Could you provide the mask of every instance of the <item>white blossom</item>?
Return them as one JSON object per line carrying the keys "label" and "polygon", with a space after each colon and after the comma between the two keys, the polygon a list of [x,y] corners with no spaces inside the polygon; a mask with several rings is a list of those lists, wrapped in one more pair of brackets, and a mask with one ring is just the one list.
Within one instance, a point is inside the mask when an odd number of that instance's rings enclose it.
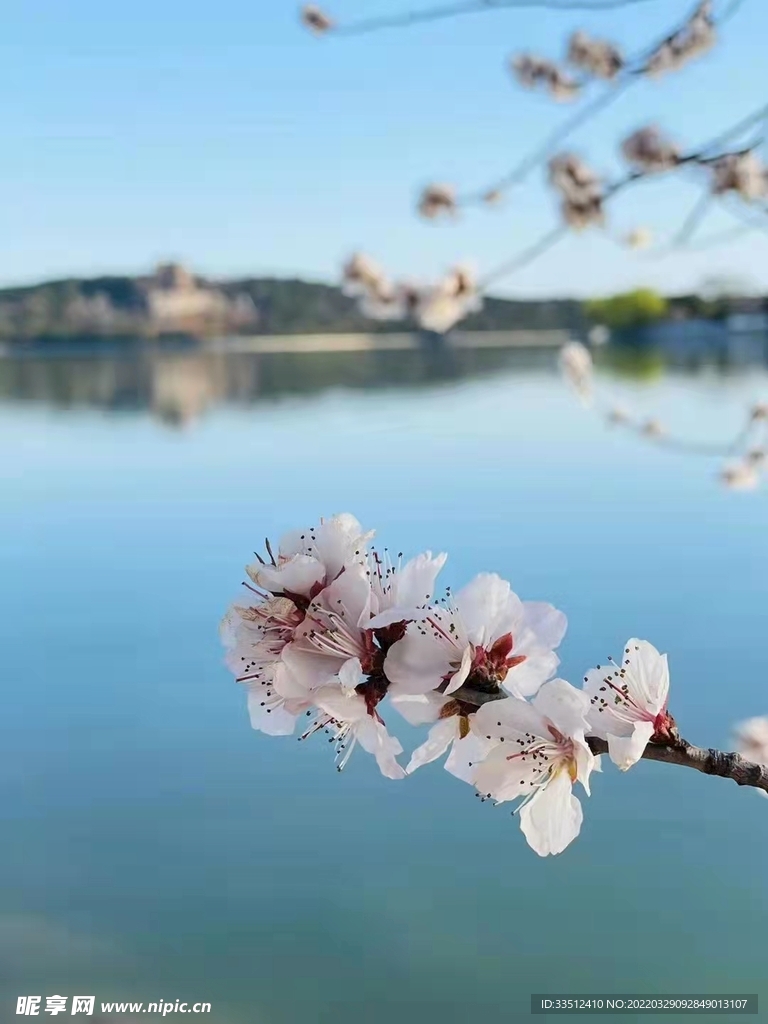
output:
{"label": "white blossom", "polygon": [[750,413],[750,417],[753,422],[764,421],[768,420],[768,403],[764,402],[758,402],[752,406]]}
{"label": "white blossom", "polygon": [[608,741],[610,759],[622,770],[627,770],[639,760],[650,740],[662,743],[671,741],[674,734],[674,722],[668,712],[669,674],[666,654],[662,655],[647,641],[631,638],[626,643],[620,665],[609,659],[609,663],[591,670],[584,676],[584,689],[590,700],[591,709],[588,717],[591,733]]}
{"label": "white blossom", "polygon": [[625,139],[621,145],[621,152],[627,162],[637,170],[647,173],[656,173],[671,170],[680,162],[681,154],[677,146],[670,140],[664,136],[656,126],[650,125],[637,130]]}
{"label": "white blossom", "polygon": [[583,400],[587,401],[591,398],[593,379],[593,360],[590,352],[581,342],[569,342],[560,349],[559,358],[559,366],[564,377],[572,386]]}
{"label": "white blossom", "polygon": [[227,651],[225,661],[239,683],[243,684],[247,690],[249,715],[253,728],[271,735],[289,735],[294,731],[296,718],[310,706],[303,693],[286,699],[275,687],[276,676],[279,672],[284,652],[293,639],[305,615],[288,597],[263,597],[246,589],[242,598],[234,602],[222,622],[221,637]]}
{"label": "white blossom", "polygon": [[387,686],[382,671],[384,652],[370,623],[375,600],[367,570],[363,565],[352,563],[312,601],[293,641],[283,653],[281,672],[275,678],[275,688],[286,699],[303,699],[307,705],[316,709],[313,720],[301,738],[305,739],[321,729],[329,732],[337,750],[337,766],[341,771],[357,742],[375,757],[383,774],[391,778],[401,778],[405,773],[395,760],[402,748],[398,741],[388,734],[380,715],[379,706],[386,693]]}
{"label": "white blossom", "polygon": [[247,567],[248,574],[257,587],[274,594],[282,594],[294,598],[310,599],[337,577],[347,563],[354,560],[362,561],[366,553],[365,546],[374,532],[365,533],[355,517],[347,513],[320,521],[319,525],[291,531],[281,538],[277,559],[272,556],[269,563],[261,559]]}
{"label": "white blossom", "polygon": [[570,38],[567,56],[568,61],[574,66],[598,78],[609,80],[615,78],[624,65],[624,60],[621,53],[616,46],[608,41],[589,37],[584,31],[575,31]]}
{"label": "white blossom", "polygon": [[601,180],[590,167],[574,154],[564,153],[551,158],[548,165],[548,175],[550,184],[561,194],[561,211],[564,221],[575,230],[581,230],[591,226],[601,226],[604,222],[604,193]]}
{"label": "white blossom", "polygon": [[454,187],[446,184],[430,184],[423,190],[418,203],[418,211],[425,219],[434,219],[442,215],[453,215],[457,212],[456,193]]}
{"label": "white blossom", "polygon": [[521,54],[510,60],[510,69],[516,79],[523,87],[531,89],[541,87],[548,91],[553,98],[559,101],[569,101],[575,98],[580,90],[580,84],[561,69],[552,61],[529,54]]}
{"label": "white blossom", "polygon": [[483,705],[474,716],[471,727],[494,746],[472,773],[472,781],[480,794],[497,802],[522,800],[518,808],[521,828],[530,846],[541,856],[561,853],[580,832],[583,816],[580,802],[573,794],[573,784],[578,781],[589,795],[589,778],[592,770],[599,770],[599,759],[593,755],[586,741],[589,701],[586,695],[560,678],[543,685],[531,703],[512,697]]}
{"label": "white blossom", "polygon": [[254,728],[272,735],[285,735],[293,732],[297,716],[311,707],[310,689],[333,673],[325,666],[319,677],[299,687],[295,683],[290,665],[308,629],[306,617],[313,599],[355,564],[360,571],[368,552],[364,546],[373,533],[365,534],[355,517],[347,513],[321,521],[319,526],[290,532],[281,539],[277,560],[268,546],[271,562],[259,561],[245,570],[257,587],[245,585],[241,596],[231,605],[222,622],[221,637],[227,651],[225,661],[239,683],[246,686],[251,723]]}
{"label": "white blossom", "polygon": [[343,282],[342,287],[344,294],[354,297],[358,297],[387,291],[389,287],[384,271],[366,254],[358,252],[353,254],[344,265],[342,273]]}
{"label": "white blossom", "polygon": [[561,153],[554,156],[549,160],[548,169],[549,183],[565,197],[576,200],[595,195],[601,194],[602,190],[601,178],[580,158],[573,153]]}
{"label": "white blossom", "polygon": [[369,556],[367,574],[371,589],[371,618],[367,628],[381,629],[399,622],[411,620],[420,615],[432,599],[437,576],[447,560],[447,555],[443,553],[433,556],[431,550],[421,554],[402,565],[400,554],[397,565],[392,563],[387,552],[382,556],[373,550]]}
{"label": "white blossom", "polygon": [[447,771],[466,782],[472,782],[472,769],[483,758],[490,748],[491,744],[470,727],[476,708],[465,704],[449,696],[432,691],[422,695],[406,695],[392,698],[392,706],[414,725],[432,724],[426,740],[413,752],[406,770],[406,774],[411,774],[418,768],[437,759],[450,749],[444,766]]}
{"label": "white blossom", "polygon": [[338,772],[344,768],[357,743],[366,751],[374,756],[383,775],[392,779],[402,779],[406,774],[395,758],[404,750],[398,740],[389,735],[376,707],[372,707],[366,696],[358,691],[367,685],[367,678],[358,659],[350,659],[340,670],[336,679],[318,687],[312,692],[312,699],[317,708],[316,716],[300,739],[305,739],[316,732],[323,730],[329,733],[336,749],[336,765]]}
{"label": "white blossom", "polygon": [[746,460],[732,463],[724,467],[720,474],[720,480],[725,487],[732,490],[752,490],[756,488],[759,480],[756,464]]}
{"label": "white blossom", "polygon": [[765,166],[754,152],[727,154],[707,164],[712,175],[712,191],[714,195],[721,195],[731,191],[735,192],[748,202],[765,196],[768,191],[768,178]]}
{"label": "white blossom", "polygon": [[420,327],[439,333],[445,333],[470,313],[475,311],[481,307],[482,302],[472,270],[464,266],[459,266],[454,268],[435,286],[422,290],[415,305],[414,315]]}
{"label": "white blossom", "polygon": [[302,22],[309,30],[318,35],[324,34],[334,28],[334,22],[325,12],[315,5],[306,5],[301,8],[300,14],[300,18]]}
{"label": "white blossom", "polygon": [[554,651],[563,637],[567,623],[565,615],[550,605],[538,602],[522,602],[507,582],[495,574],[482,573],[443,605],[434,605],[424,610],[420,619],[409,624],[402,639],[392,645],[386,656],[384,671],[391,684],[389,691],[392,696],[426,693],[439,688],[448,696],[469,680],[491,689],[503,686],[510,692],[526,696],[535,692],[543,682],[555,673],[559,660]]}

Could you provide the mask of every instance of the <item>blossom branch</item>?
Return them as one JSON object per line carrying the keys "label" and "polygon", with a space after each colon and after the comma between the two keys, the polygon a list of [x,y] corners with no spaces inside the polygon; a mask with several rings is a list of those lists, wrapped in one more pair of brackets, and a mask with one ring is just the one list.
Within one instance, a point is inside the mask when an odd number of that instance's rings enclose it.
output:
{"label": "blossom branch", "polygon": [[[655,55],[663,53],[697,15],[703,5],[698,3],[693,13],[672,31],[625,62],[614,76],[605,83],[605,90],[551,133],[543,142],[527,155],[511,170],[491,184],[457,198],[457,206],[466,206],[489,202],[489,197],[497,198],[504,190],[520,183],[558,147],[562,144],[577,130],[606,108],[628,88],[643,76],[652,73],[652,61]],[[711,21],[712,32],[734,15],[745,0],[734,0],[720,17]],[[764,107],[759,115],[749,115],[748,124],[767,115]],[[728,132],[733,133],[744,129],[747,125],[737,125]],[[727,133],[720,141],[724,143],[727,139]]]}
{"label": "blossom branch", "polygon": [[[336,770],[343,770],[356,746],[373,756],[384,776],[399,781],[446,754],[444,769],[471,786],[482,800],[515,801],[520,828],[531,847],[541,856],[561,853],[580,833],[583,813],[573,789],[578,783],[589,796],[591,773],[599,768],[597,752],[604,752],[624,772],[644,757],[685,765],[768,793],[768,718],[749,719],[735,730],[740,755],[696,748],[682,740],[668,708],[670,681],[667,657],[645,640],[629,638],[620,658],[586,671],[581,690],[555,675],[559,662],[556,652],[568,625],[564,613],[547,602],[521,600],[507,581],[492,573],[481,573],[458,591],[435,600],[436,578],[448,556],[427,551],[405,563],[367,545],[373,534],[347,513],[283,535],[277,550],[267,543],[267,556],[248,566],[245,593],[229,610],[222,625],[227,665],[246,690],[252,727],[271,735],[291,736],[302,719],[301,741],[322,731],[336,749]],[[413,725],[430,725],[426,739],[411,754],[406,767],[397,760],[404,748],[386,725],[395,712]]]}
{"label": "blossom branch", "polygon": [[[756,788],[768,793],[768,765],[751,762],[737,753],[725,752],[712,748],[698,747],[679,737],[675,742],[667,744],[648,743],[640,758],[644,759],[691,768],[703,773],[733,780],[738,785]],[[456,699],[475,708],[508,697],[503,691],[490,692],[479,690],[465,684],[451,695]],[[608,741],[589,735],[587,741],[594,755],[607,754],[609,750]]]}

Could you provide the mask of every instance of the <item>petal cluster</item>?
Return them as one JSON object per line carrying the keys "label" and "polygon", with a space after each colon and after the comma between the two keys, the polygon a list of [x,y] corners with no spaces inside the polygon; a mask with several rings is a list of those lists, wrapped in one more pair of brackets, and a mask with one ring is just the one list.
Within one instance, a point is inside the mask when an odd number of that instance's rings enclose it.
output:
{"label": "petal cluster", "polygon": [[[590,774],[601,766],[595,751],[607,749],[612,760],[624,771],[642,757],[648,743],[675,744],[678,732],[667,709],[669,682],[667,659],[645,640],[629,639],[622,658],[586,672],[582,690],[555,676],[560,663],[557,651],[568,626],[565,615],[550,603],[522,600],[497,573],[480,573],[458,591],[436,598],[437,581],[447,556],[427,551],[407,561],[372,547],[373,531],[366,531],[352,514],[344,513],[287,534],[246,569],[250,580],[221,623],[227,665],[246,691],[252,727],[271,735],[290,735],[302,717],[301,740],[323,733],[335,750],[337,770],[343,770],[357,746],[372,756],[384,776],[398,780],[443,757],[446,770],[473,787],[482,800],[517,803],[516,814],[527,842],[541,857],[561,853],[580,832],[583,814],[576,787],[590,795]],[[386,728],[392,714],[427,732],[404,766],[402,744]],[[374,274],[370,265],[358,264],[352,277],[363,279]],[[745,746],[761,733],[754,728],[743,733]]]}
{"label": "petal cluster", "polygon": [[605,222],[604,203],[604,189],[601,179],[583,160],[571,153],[560,153],[551,158],[548,164],[548,172],[549,184],[561,195],[561,214],[566,224],[577,231],[592,226],[600,226]]}
{"label": "petal cluster", "polygon": [[[344,293],[356,299],[361,313],[370,319],[383,320],[399,320],[412,319],[424,330],[444,334],[469,314],[481,308],[482,300],[479,287],[472,269],[463,265],[455,266],[435,282],[426,285],[405,281],[391,281],[378,266],[366,254],[356,253],[344,265],[342,275],[342,289]],[[431,186],[422,199],[421,212],[430,218],[455,209],[447,186]]]}

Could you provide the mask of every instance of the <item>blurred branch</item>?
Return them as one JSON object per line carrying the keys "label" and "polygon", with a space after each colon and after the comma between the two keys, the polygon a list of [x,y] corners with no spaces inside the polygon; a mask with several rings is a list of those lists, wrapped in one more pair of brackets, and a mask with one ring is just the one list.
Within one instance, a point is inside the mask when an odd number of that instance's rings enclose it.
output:
{"label": "blurred branch", "polygon": [[[511,170],[491,184],[457,198],[457,206],[473,205],[484,202],[489,194],[499,193],[512,186],[518,184],[549,155],[577,130],[605,109],[641,77],[650,55],[671,39],[690,18],[689,14],[676,28],[631,58],[617,77],[605,85],[605,90],[566,120],[547,137],[545,141],[528,154]],[[715,147],[722,144],[768,116],[767,105],[730,129],[720,137],[712,141],[711,146]],[[715,22],[718,26],[734,15],[745,0],[734,0]]]}
{"label": "blurred branch", "polygon": [[595,12],[608,11],[649,2],[651,0],[468,0],[464,2],[405,12],[401,14],[385,15],[343,25],[334,30],[334,34],[348,36],[365,34],[388,28],[402,28],[417,24],[447,19],[467,14],[475,14],[504,9],[509,10],[544,9],[555,12],[560,11],[588,11]]}
{"label": "blurred branch", "polygon": [[[601,199],[606,202],[637,183],[654,179],[687,166],[705,166],[725,156],[744,156],[758,146],[762,140],[754,140],[752,144],[729,153],[720,151],[721,143],[740,134],[757,121],[765,118],[768,105],[763,105],[759,110],[745,118],[736,125],[703,144],[694,151],[679,157],[675,165],[666,171],[632,171],[620,179],[606,186]],[[528,265],[559,242],[569,232],[566,224],[560,224],[524,250],[485,275],[480,283],[480,288],[485,288],[491,283]],[[678,236],[685,240],[696,228],[707,211],[711,195],[707,192],[697,203],[687,218]],[[756,228],[761,226],[768,231],[768,216],[764,222],[749,221]],[[742,203],[733,210],[739,209],[742,220],[749,217]],[[762,206],[758,208],[768,213]]]}

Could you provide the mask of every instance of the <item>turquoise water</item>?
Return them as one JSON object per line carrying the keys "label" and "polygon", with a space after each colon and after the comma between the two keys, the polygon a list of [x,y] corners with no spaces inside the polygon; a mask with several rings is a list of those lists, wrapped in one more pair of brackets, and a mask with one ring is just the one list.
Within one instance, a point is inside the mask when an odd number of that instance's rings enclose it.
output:
{"label": "turquoise water", "polygon": [[[678,768],[642,763],[625,777],[609,767],[595,779],[581,836],[560,858],[538,859],[505,808],[481,805],[467,788],[434,764],[400,785],[380,777],[361,751],[338,776],[328,744],[265,737],[250,730],[243,696],[222,665],[217,623],[263,537],[336,511],[351,510],[396,551],[448,550],[445,582],[457,586],[479,570],[498,570],[524,598],[551,600],[570,616],[560,672],[573,681],[635,634],[670,652],[673,712],[691,742],[727,746],[731,722],[768,711],[764,642],[768,591],[767,492],[732,494],[717,487],[717,462],[663,451],[600,425],[560,384],[549,354],[466,353],[447,369],[416,355],[313,357],[299,370],[287,359],[129,361],[84,359],[5,361],[0,369],[0,562],[3,711],[0,717],[0,1002],[9,1021],[19,994],[93,994],[103,1000],[208,1000],[213,1024],[444,1022],[527,1019],[530,992],[759,993],[767,1006],[768,806],[750,791]],[[606,379],[622,401],[666,420],[687,437],[717,440],[736,432],[747,404],[768,393],[763,369],[724,373],[702,368],[649,381]]]}

